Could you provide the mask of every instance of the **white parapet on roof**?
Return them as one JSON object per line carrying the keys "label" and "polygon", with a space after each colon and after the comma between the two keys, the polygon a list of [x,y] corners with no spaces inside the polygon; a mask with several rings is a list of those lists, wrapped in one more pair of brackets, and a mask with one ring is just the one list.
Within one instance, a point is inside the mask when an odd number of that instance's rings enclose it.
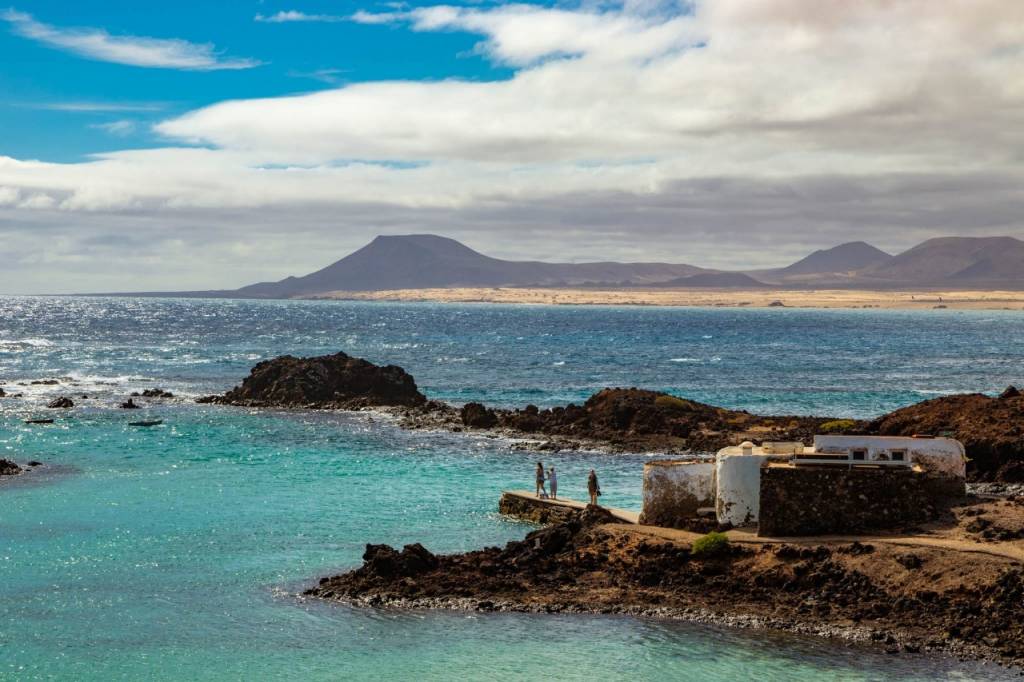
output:
{"label": "white parapet on roof", "polygon": [[842,454],[857,451],[864,451],[866,461],[875,461],[881,458],[892,459],[895,453],[903,453],[909,462],[920,465],[923,470],[963,478],[966,474],[966,454],[963,444],[954,439],[943,437],[911,437],[889,436],[839,435],[815,435],[814,440],[814,451],[826,454]]}

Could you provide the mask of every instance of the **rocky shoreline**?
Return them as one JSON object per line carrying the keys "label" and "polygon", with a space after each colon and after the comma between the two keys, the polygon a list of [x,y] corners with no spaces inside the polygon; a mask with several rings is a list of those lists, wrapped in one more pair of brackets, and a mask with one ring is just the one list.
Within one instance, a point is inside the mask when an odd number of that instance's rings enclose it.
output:
{"label": "rocky shoreline", "polygon": [[746,440],[809,441],[818,433],[905,436],[921,435],[949,435],[964,443],[971,457],[967,472],[973,481],[1024,484],[1024,396],[1012,385],[998,397],[975,394],[945,396],[906,407],[870,420],[794,415],[759,415],[720,407],[656,391],[633,388],[607,388],[592,395],[584,403],[541,409],[530,404],[520,409],[499,409],[472,402],[459,408],[428,398],[418,390],[414,378],[398,366],[378,366],[365,360],[339,353],[309,358],[283,356],[257,364],[239,386],[222,395],[202,397],[197,402],[239,406],[315,409],[375,409],[391,414],[402,428],[468,432],[522,440],[530,450],[592,450],[680,455],[711,452]]}
{"label": "rocky shoreline", "polygon": [[1024,666],[1024,570],[1019,562],[992,554],[964,553],[928,547],[907,548],[886,543],[723,544],[712,551],[699,551],[691,533],[666,537],[616,523],[600,508],[590,507],[566,521],[529,533],[524,540],[462,554],[439,556],[416,544],[397,550],[384,545],[367,545],[361,568],[321,580],[305,596],[376,608],[445,609],[486,612],[581,613],[667,618],[734,627],[778,630],[873,645],[891,653],[931,651],[1018,667]]}

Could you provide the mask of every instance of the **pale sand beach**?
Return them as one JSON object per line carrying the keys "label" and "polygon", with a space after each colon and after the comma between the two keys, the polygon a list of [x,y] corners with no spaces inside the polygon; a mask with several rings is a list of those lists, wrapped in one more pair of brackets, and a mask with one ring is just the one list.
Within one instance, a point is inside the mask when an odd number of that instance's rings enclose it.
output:
{"label": "pale sand beach", "polygon": [[944,306],[949,309],[1012,310],[1024,309],[1024,291],[873,291],[863,290],[685,289],[660,288],[642,289],[583,289],[561,288],[468,287],[464,288],[439,288],[352,292],[338,291],[316,296],[321,299],[395,301],[426,301],[460,303],[470,302],[563,305],[623,305],[729,307],[771,307],[780,303],[785,307],[828,308],[936,309]]}

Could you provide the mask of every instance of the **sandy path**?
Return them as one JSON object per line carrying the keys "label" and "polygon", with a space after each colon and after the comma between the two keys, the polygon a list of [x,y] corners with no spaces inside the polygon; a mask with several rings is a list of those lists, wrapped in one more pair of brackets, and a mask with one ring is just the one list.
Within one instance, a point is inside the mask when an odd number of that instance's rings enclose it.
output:
{"label": "sandy path", "polygon": [[[884,544],[896,546],[918,547],[981,554],[1024,562],[1024,543],[1015,542],[989,543],[979,543],[955,539],[930,536],[842,535],[776,538],[757,536],[755,531],[744,529],[733,529],[726,533],[730,541],[742,544],[801,544],[808,545],[862,543]],[[650,526],[642,526],[622,524],[610,524],[608,528],[621,532],[646,535],[676,542],[691,543],[702,535],[683,530]]]}

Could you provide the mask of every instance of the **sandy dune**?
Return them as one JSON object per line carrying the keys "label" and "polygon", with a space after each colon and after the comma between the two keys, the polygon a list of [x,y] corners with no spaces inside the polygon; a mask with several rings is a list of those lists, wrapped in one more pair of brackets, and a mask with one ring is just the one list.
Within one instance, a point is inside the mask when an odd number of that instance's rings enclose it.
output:
{"label": "sandy dune", "polygon": [[641,289],[493,288],[468,288],[409,289],[368,292],[332,292],[314,297],[321,299],[400,301],[469,302],[574,305],[645,305],[668,306],[755,307],[769,307],[780,302],[787,307],[846,308],[932,309],[944,306],[951,309],[1024,309],[1024,291],[869,291],[865,290],[677,289],[665,288]]}

